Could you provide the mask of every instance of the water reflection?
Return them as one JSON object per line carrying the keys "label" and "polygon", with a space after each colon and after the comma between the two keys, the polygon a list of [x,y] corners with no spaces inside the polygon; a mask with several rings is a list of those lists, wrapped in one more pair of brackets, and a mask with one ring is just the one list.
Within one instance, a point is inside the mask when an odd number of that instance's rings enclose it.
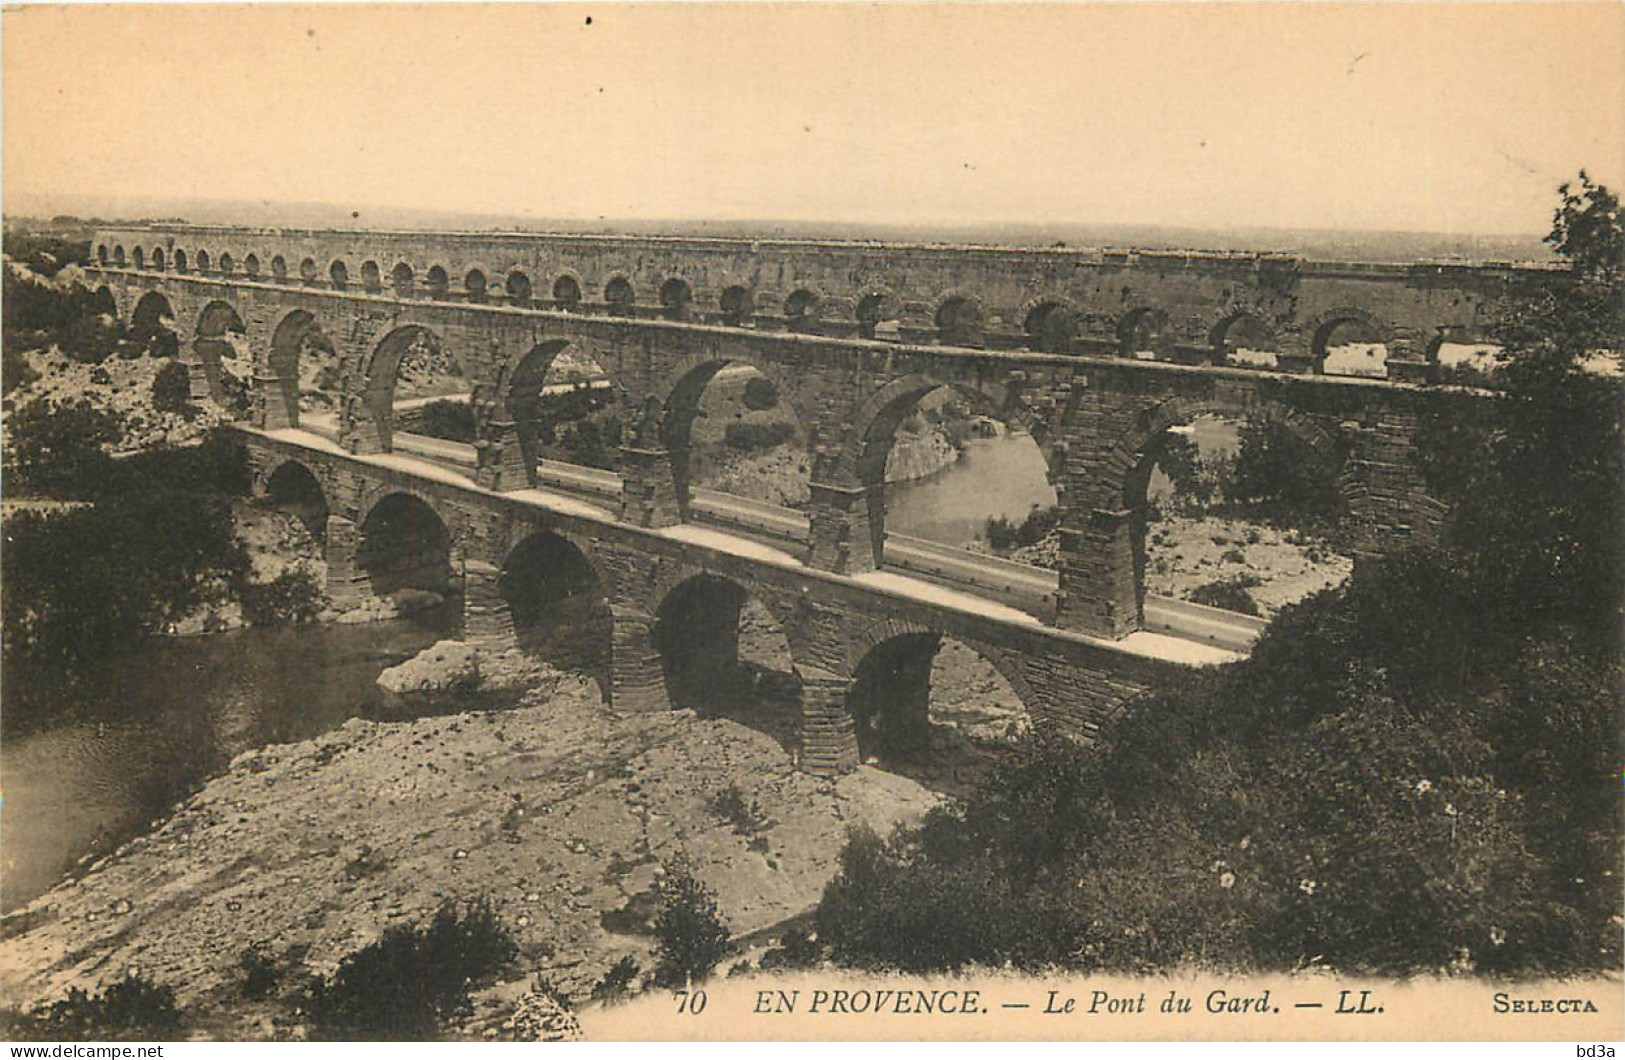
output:
{"label": "water reflection", "polygon": [[959,547],[985,535],[987,521],[1002,517],[1019,523],[1034,506],[1049,507],[1057,503],[1057,494],[1048,481],[1044,460],[1032,438],[1024,432],[1010,431],[998,437],[968,439],[959,460],[935,474],[909,482],[886,485],[886,530]]}
{"label": "water reflection", "polygon": [[189,640],[155,640],[110,663],[111,676],[92,704],[64,699],[46,708],[68,720],[5,739],[0,755],[4,800],[0,813],[0,911],[11,911],[50,888],[82,858],[108,853],[161,817],[205,779],[223,770],[237,753],[256,747],[311,738],[355,716],[392,715],[400,706],[373,684],[378,674],[440,638],[445,621],[433,618],[421,621],[243,631]]}

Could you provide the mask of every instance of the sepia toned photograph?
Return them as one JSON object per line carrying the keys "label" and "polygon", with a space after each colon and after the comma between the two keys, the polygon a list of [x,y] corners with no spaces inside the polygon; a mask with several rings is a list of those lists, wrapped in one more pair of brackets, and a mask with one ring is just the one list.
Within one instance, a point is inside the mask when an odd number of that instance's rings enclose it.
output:
{"label": "sepia toned photograph", "polygon": [[1625,210],[1625,9],[1615,3],[784,3],[18,4],[0,14],[4,248],[0,497],[0,1039],[31,1043],[707,1041],[1611,1041],[1625,1039]]}

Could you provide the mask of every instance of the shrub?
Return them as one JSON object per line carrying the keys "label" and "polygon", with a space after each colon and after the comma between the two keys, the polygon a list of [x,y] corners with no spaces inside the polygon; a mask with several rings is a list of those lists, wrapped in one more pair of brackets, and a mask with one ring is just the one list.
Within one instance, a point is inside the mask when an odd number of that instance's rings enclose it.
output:
{"label": "shrub", "polygon": [[745,452],[759,452],[774,448],[790,440],[795,432],[794,424],[784,421],[765,424],[736,422],[727,425],[724,435],[725,444],[732,449]]}
{"label": "shrub", "polygon": [[112,462],[104,448],[123,439],[124,424],[116,413],[81,397],[68,401],[33,401],[6,418],[5,472],[10,486],[46,492],[59,497],[74,498],[87,496],[110,473]]}
{"label": "shrub", "polygon": [[307,1008],[319,1033],[327,1038],[356,1039],[423,1040],[434,1034],[444,1020],[468,1013],[470,984],[493,974],[518,954],[511,936],[499,925],[487,901],[475,901],[460,910],[455,902],[447,900],[427,927],[394,924],[376,941],[345,958],[333,976],[313,984]]}
{"label": "shrub", "polygon": [[769,824],[757,801],[752,799],[747,803],[744,794],[737,783],[730,783],[726,788],[711,796],[707,803],[709,810],[725,822],[731,824],[735,832],[740,835],[751,836],[761,831]]}
{"label": "shrub", "polygon": [[624,955],[612,966],[592,989],[590,995],[592,1000],[603,1002],[610,1002],[622,999],[628,994],[631,983],[635,980],[640,970],[637,962],[631,955]]}
{"label": "shrub", "polygon": [[1228,579],[1208,582],[1190,591],[1189,599],[1196,603],[1256,617],[1260,612],[1256,602],[1248,591],[1248,587],[1242,579]]}
{"label": "shrub", "polygon": [[768,379],[759,375],[748,378],[743,391],[743,404],[752,411],[766,411],[777,407],[780,400],[776,386]]}
{"label": "shrub", "polygon": [[1017,547],[1031,547],[1060,525],[1062,511],[1057,505],[1046,508],[1033,507],[1019,525],[1003,517],[995,517],[988,521],[985,533],[991,547],[998,550],[1006,550]]}
{"label": "shrub", "polygon": [[713,892],[694,876],[686,862],[679,860],[665,865],[665,871],[657,886],[657,895],[660,904],[655,923],[657,965],[655,979],[663,985],[675,986],[705,979],[731,948],[731,934],[720,914]]}
{"label": "shrub", "polygon": [[418,432],[428,436],[458,442],[473,442],[477,434],[473,406],[465,401],[438,400],[425,405],[420,411],[420,417],[416,428]]}
{"label": "shrub", "polygon": [[189,416],[197,411],[191,400],[190,378],[187,364],[172,360],[163,365],[154,376],[151,388],[151,402],[156,411],[178,413]]}
{"label": "shrub", "polygon": [[760,961],[760,968],[764,971],[778,969],[797,970],[815,967],[823,958],[823,948],[811,933],[799,928],[792,928],[781,936],[776,947],[765,952]]}
{"label": "shrub", "polygon": [[238,967],[241,977],[240,991],[245,998],[256,1000],[265,999],[276,995],[281,979],[281,970],[274,959],[259,946],[255,945],[243,949],[239,954]]}
{"label": "shrub", "polygon": [[239,591],[239,599],[246,619],[252,626],[272,626],[313,622],[326,604],[326,591],[311,571],[301,566],[282,571],[275,579],[266,583],[244,582]]}
{"label": "shrub", "polygon": [[30,1014],[28,1030],[37,1035],[36,1040],[65,1039],[84,1041],[152,1040],[167,1041],[179,1038],[182,1022],[171,988],[157,985],[132,970],[100,994],[92,995],[79,988],[71,988],[66,998],[36,1010]]}

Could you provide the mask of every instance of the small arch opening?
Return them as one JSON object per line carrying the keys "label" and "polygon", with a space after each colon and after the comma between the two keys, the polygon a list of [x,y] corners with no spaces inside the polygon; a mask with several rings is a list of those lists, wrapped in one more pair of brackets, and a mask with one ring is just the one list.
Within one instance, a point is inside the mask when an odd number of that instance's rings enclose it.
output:
{"label": "small arch opening", "polygon": [[1024,321],[1027,349],[1049,353],[1070,353],[1077,334],[1076,316],[1062,303],[1047,301],[1033,307]]}
{"label": "small arch opening", "polygon": [[936,311],[935,322],[939,342],[946,345],[978,347],[984,344],[982,308],[972,299],[960,296],[954,296],[945,300]]}
{"label": "small arch opening", "polygon": [[301,282],[306,285],[313,285],[318,281],[319,269],[314,259],[307,257],[300,262],[299,270]]}
{"label": "small arch opening", "polygon": [[631,282],[624,277],[618,276],[611,279],[606,286],[604,296],[610,314],[620,316],[632,316],[635,312],[635,293]]}
{"label": "small arch opening", "polygon": [[533,292],[531,281],[523,271],[515,270],[509,274],[505,283],[505,290],[509,303],[518,306],[530,306]]}
{"label": "small arch opening", "polygon": [[155,248],[153,252],[152,265],[155,271],[165,271],[167,263],[164,248]]}
{"label": "small arch opening", "polygon": [[198,250],[196,258],[196,265],[198,273],[206,273],[211,271],[212,263],[209,253],[205,250]]}
{"label": "small arch opening", "polygon": [[794,332],[805,333],[816,333],[819,326],[819,317],[820,299],[816,293],[807,289],[797,289],[784,302],[784,316],[787,329]]}
{"label": "small arch opening", "polygon": [[557,308],[570,309],[578,306],[582,299],[582,292],[579,284],[575,277],[567,275],[562,275],[556,279],[552,289],[552,298]]}
{"label": "small arch opening", "polygon": [[897,318],[890,299],[882,293],[872,292],[859,299],[855,312],[858,323],[858,335],[867,339],[895,339],[900,336],[900,322]]}
{"label": "small arch opening", "polygon": [[464,280],[464,289],[469,302],[480,303],[486,302],[488,295],[488,281],[484,272],[477,268],[471,268],[466,274]]}
{"label": "small arch opening", "polygon": [[218,263],[219,273],[229,275],[234,271],[235,263],[233,257],[228,253],[221,253]]}
{"label": "small arch opening", "polygon": [[256,254],[250,253],[244,260],[244,272],[251,277],[258,277],[261,270],[261,263]]}
{"label": "small arch opening", "polygon": [[734,285],[725,289],[720,296],[719,306],[724,324],[732,326],[747,326],[752,322],[754,310],[754,298],[749,288],[739,285]]}
{"label": "small arch opening", "polygon": [[1151,308],[1138,308],[1127,314],[1119,324],[1119,356],[1130,359],[1147,360],[1162,359],[1168,338],[1166,331],[1166,316],[1162,311]]}
{"label": "small arch opening", "polygon": [[425,288],[429,298],[436,300],[445,300],[449,292],[449,278],[445,269],[439,265],[433,265],[425,275]]}
{"label": "small arch opening", "polygon": [[361,269],[361,277],[363,288],[369,292],[376,292],[381,291],[383,286],[380,268],[376,261],[368,260],[363,262]]}
{"label": "small arch opening", "polygon": [[411,296],[413,292],[415,279],[413,270],[410,265],[401,262],[394,267],[391,273],[391,286],[396,296],[400,298],[406,298]]}
{"label": "small arch opening", "polygon": [[347,288],[349,283],[348,268],[342,260],[334,260],[330,265],[328,272],[331,287],[336,290],[343,290]]}
{"label": "small arch opening", "polygon": [[280,283],[285,282],[288,276],[287,264],[282,255],[276,255],[271,259],[270,266],[271,274],[273,281]]}
{"label": "small arch opening", "polygon": [[689,284],[681,278],[673,277],[664,282],[659,292],[662,315],[665,319],[681,321],[688,318],[692,294]]}
{"label": "small arch opening", "polygon": [[144,249],[138,246],[132,250],[132,255],[134,267],[139,270],[145,269],[146,263]]}
{"label": "small arch opening", "polygon": [[1374,378],[1387,378],[1387,363],[1390,350],[1382,327],[1374,321],[1360,317],[1348,316],[1329,321],[1319,328],[1313,338],[1312,355],[1319,372],[1328,375]]}

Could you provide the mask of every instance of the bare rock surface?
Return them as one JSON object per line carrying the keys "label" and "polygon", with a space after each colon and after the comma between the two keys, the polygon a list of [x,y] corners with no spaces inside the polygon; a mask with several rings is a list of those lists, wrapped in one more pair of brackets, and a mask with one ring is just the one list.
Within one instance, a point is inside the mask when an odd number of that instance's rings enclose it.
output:
{"label": "bare rock surface", "polygon": [[[760,932],[812,908],[833,871],[848,828],[864,822],[883,832],[924,812],[937,798],[910,780],[866,768],[832,783],[798,772],[774,740],[736,723],[676,711],[619,716],[603,707],[597,688],[585,678],[559,674],[515,709],[380,723],[355,719],[317,739],[245,752],[151,832],[5,919],[0,936],[0,992],[21,1008],[62,995],[70,985],[96,989],[133,968],[166,985],[218,1035],[264,1036],[256,1014],[234,1015],[240,953],[253,945],[287,963],[290,976],[325,974],[392,924],[426,920],[444,899],[487,896],[522,948],[518,976],[539,972],[580,996],[623,954],[650,966],[652,889],[660,864],[682,854],[713,889],[736,937]],[[711,807],[717,795],[735,785],[760,814],[742,831]]]}

